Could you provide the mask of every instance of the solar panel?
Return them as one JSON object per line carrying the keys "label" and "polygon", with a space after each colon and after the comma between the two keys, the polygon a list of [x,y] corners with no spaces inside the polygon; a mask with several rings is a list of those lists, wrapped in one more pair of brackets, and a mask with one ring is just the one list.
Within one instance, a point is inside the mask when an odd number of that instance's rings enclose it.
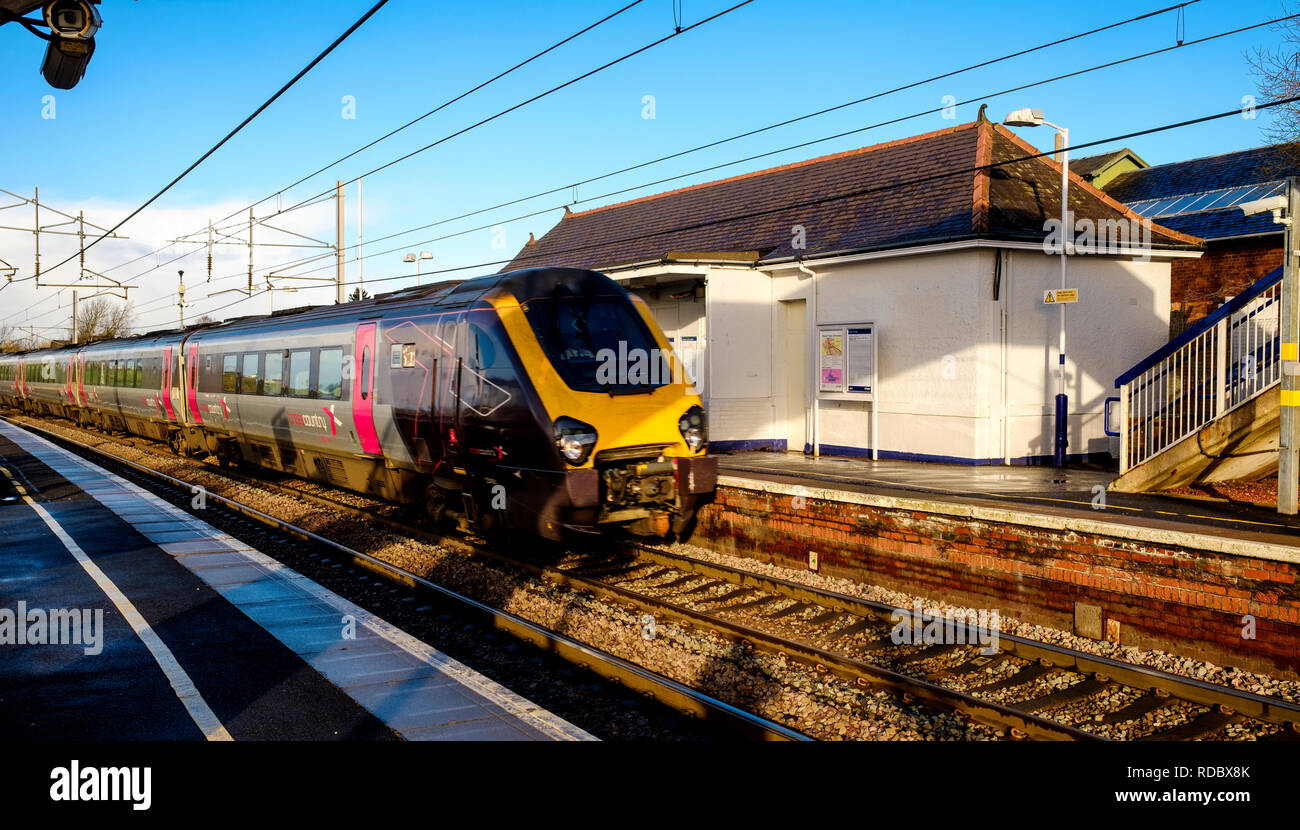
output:
{"label": "solar panel", "polygon": [[1158,218],[1231,208],[1246,202],[1269,197],[1285,191],[1285,181],[1267,182],[1205,191],[1133,202],[1129,206],[1135,213],[1146,218]]}

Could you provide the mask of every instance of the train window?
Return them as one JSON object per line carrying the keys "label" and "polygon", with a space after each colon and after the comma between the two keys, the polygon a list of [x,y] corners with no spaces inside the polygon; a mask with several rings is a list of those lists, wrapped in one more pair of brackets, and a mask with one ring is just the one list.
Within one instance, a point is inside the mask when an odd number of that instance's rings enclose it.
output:
{"label": "train window", "polygon": [[295,397],[311,397],[310,378],[311,353],[308,349],[290,352],[289,369],[289,380],[288,395]]}
{"label": "train window", "polygon": [[620,393],[647,392],[668,382],[669,378],[639,378],[631,366],[624,368],[625,356],[644,355],[653,360],[658,353],[658,346],[645,323],[632,304],[622,297],[595,297],[558,296],[528,300],[525,315],[549,360],[569,387],[581,391]]}
{"label": "train window", "polygon": [[138,359],[134,359],[130,361],[131,367],[131,374],[130,385],[134,388],[140,388],[142,385],[142,361]]}
{"label": "train window", "polygon": [[471,368],[477,370],[489,368],[495,363],[496,348],[489,334],[478,326],[472,323],[468,326],[470,335],[468,362]]}
{"label": "train window", "polygon": [[[341,399],[342,393],[342,348],[320,349],[319,356],[318,385],[318,397],[322,399],[337,400]],[[363,358],[363,378],[365,363]]]}
{"label": "train window", "polygon": [[243,366],[241,374],[241,385],[240,390],[241,394],[250,395],[258,395],[259,367],[259,353],[245,353],[243,357]]}
{"label": "train window", "polygon": [[161,357],[150,357],[141,361],[142,367],[142,374],[141,387],[151,389],[159,389],[162,384],[162,368]]}
{"label": "train window", "polygon": [[238,390],[238,355],[232,354],[227,354],[223,356],[222,392],[233,393]]}
{"label": "train window", "polygon": [[265,360],[263,394],[271,396],[279,396],[282,392],[282,373],[284,357],[283,352],[277,351],[265,353]]}
{"label": "train window", "polygon": [[116,387],[120,385],[120,369],[118,360],[113,360],[108,362],[109,371],[108,374],[108,381],[107,385]]}

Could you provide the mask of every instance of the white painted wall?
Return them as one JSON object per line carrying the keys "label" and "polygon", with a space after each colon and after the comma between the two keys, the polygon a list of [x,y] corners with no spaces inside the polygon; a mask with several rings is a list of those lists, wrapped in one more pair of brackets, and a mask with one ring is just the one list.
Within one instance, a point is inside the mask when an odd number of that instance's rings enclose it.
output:
{"label": "white painted wall", "polygon": [[[705,302],[648,300],[669,335],[694,334],[707,344],[705,388],[712,441],[760,441],[783,437],[786,413],[785,340],[778,303],[802,298],[819,324],[873,322],[878,326],[879,424],[881,453],[983,461],[1051,455],[1053,404],[1056,388],[1057,310],[1042,305],[1043,290],[1059,287],[1059,258],[1032,251],[964,250],[808,265],[817,272],[817,297],[812,292],[813,279],[790,266],[766,272],[733,266],[708,268]],[[1114,378],[1167,340],[1169,312],[1169,262],[1139,263],[1115,258],[1075,256],[1069,260],[1069,286],[1079,288],[1082,301],[1067,308],[1071,453],[1116,451],[1103,432],[1103,401],[1113,390]],[[836,447],[870,448],[870,403],[822,400],[816,429],[818,442],[830,452]],[[816,384],[816,325],[809,325],[807,378]],[[999,255],[1004,263],[999,300],[993,300],[994,265]]]}

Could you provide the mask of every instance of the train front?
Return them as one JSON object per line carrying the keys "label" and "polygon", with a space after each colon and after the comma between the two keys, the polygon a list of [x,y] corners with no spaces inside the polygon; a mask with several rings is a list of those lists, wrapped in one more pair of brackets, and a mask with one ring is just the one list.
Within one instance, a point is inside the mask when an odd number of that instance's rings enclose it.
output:
{"label": "train front", "polygon": [[[563,487],[549,503],[563,529],[592,532],[618,525],[638,535],[688,537],[698,509],[712,499],[716,484],[717,459],[708,455],[707,415],[695,387],[646,305],[601,273],[576,269],[537,269],[513,274],[506,284],[517,301],[497,308],[549,420],[563,474]],[[538,529],[545,535],[556,535],[545,525]]]}

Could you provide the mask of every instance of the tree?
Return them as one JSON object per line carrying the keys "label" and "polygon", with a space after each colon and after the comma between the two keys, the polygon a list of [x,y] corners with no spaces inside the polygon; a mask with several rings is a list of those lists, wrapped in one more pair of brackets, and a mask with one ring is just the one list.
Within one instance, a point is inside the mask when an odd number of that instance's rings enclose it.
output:
{"label": "tree", "polygon": [[348,297],[349,302],[354,302],[370,298],[370,294],[362,288],[358,287]]}
{"label": "tree", "polygon": [[77,327],[75,334],[76,341],[81,343],[127,336],[131,333],[132,312],[129,303],[115,303],[106,298],[97,298],[79,305]]}
{"label": "tree", "polygon": [[19,332],[9,325],[0,325],[0,353],[10,353],[21,351],[24,347],[22,343],[22,339]]}
{"label": "tree", "polygon": [[210,315],[204,315],[193,321],[193,325],[210,325],[218,322]]}
{"label": "tree", "polygon": [[[1260,103],[1300,95],[1300,17],[1277,23],[1271,28],[1280,34],[1282,43],[1274,48],[1258,48],[1246,57],[1256,81]],[[1269,109],[1270,123],[1260,129],[1270,143],[1285,144],[1300,141],[1300,100]],[[1287,3],[1286,14],[1295,14],[1300,8],[1289,8],[1300,5],[1294,2]],[[1254,101],[1243,101],[1243,108]]]}

